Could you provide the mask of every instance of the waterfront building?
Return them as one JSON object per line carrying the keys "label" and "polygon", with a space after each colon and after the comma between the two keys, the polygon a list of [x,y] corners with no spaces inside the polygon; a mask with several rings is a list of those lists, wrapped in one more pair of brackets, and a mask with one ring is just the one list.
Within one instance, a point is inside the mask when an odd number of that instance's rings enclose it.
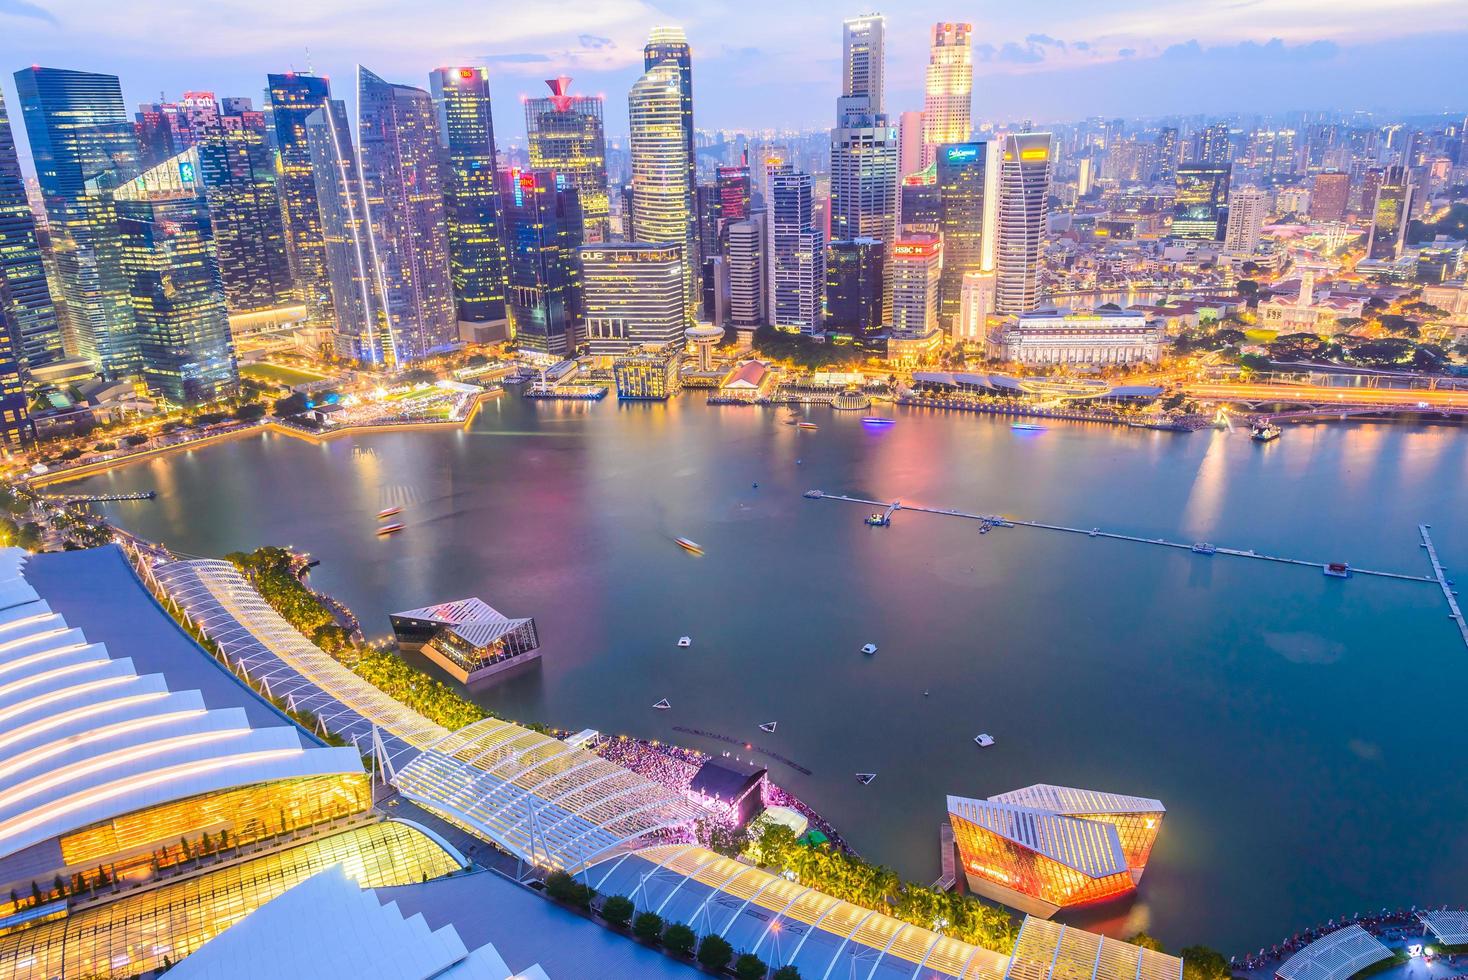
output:
{"label": "waterfront building", "polygon": [[904,176],[900,182],[898,232],[919,231],[939,233],[942,219],[941,191],[938,181],[936,164],[931,164],[921,170]]}
{"label": "waterfront building", "polygon": [[926,72],[923,118],[923,161],[924,165],[938,158],[939,147],[949,144],[968,143],[972,133],[971,112],[973,77],[971,38],[972,25],[967,23],[938,23],[933,26],[929,62]]}
{"label": "waterfront building", "polygon": [[1148,948],[1032,916],[1026,916],[1007,965],[1006,977],[1034,980],[1106,980],[1110,978],[1131,978],[1135,980],[1183,980],[1184,964],[1181,958]]}
{"label": "waterfront building", "polygon": [[971,891],[1037,917],[1048,918],[1064,908],[1115,898],[1135,890],[1160,827],[1164,809],[1159,801],[1041,784],[985,800],[948,796],[948,810],[958,856]]}
{"label": "waterfront building", "polygon": [[1123,310],[1076,311],[1060,309],[1036,311],[1014,316],[999,326],[989,339],[988,356],[995,359],[1027,364],[1104,365],[1156,363],[1160,360],[1165,331],[1163,321],[1149,321],[1145,315]]}
{"label": "waterfront building", "polygon": [[1350,174],[1342,172],[1325,172],[1316,174],[1311,179],[1309,214],[1310,220],[1316,222],[1336,222],[1343,221],[1347,213],[1350,191]]}
{"label": "waterfront building", "polygon": [[1329,268],[1303,261],[1295,267],[1299,275],[1298,289],[1293,297],[1289,296],[1287,283],[1276,286],[1277,292],[1259,302],[1258,314],[1261,327],[1283,333],[1304,332],[1330,334],[1340,332],[1339,322],[1348,319],[1361,319],[1365,310],[1365,298],[1347,293],[1336,294],[1328,285],[1324,288],[1317,287],[1317,277]]}
{"label": "waterfront building", "polygon": [[58,290],[52,294],[64,310],[63,335],[70,351],[86,358],[110,380],[133,375],[138,369],[137,339],[125,274],[122,269],[113,192],[137,174],[139,169],[133,127],[125,115],[119,80],[114,76],[33,66],[15,73],[15,80],[47,217]]}
{"label": "waterfront building", "polygon": [[995,310],[1001,314],[1028,312],[1038,306],[1040,251],[1044,238],[1052,163],[1052,136],[1048,133],[1019,133],[1005,136],[1001,144],[995,268],[997,276]]}
{"label": "waterfront building", "polygon": [[0,301],[0,316],[6,321],[8,334],[0,342],[9,345],[8,357],[17,360],[17,370],[43,366],[63,358],[61,327],[46,275],[46,264],[37,227],[37,220],[30,204],[3,95],[0,92],[0,282],[8,286],[7,294]]}
{"label": "waterfront building", "polygon": [[510,619],[476,597],[472,597],[391,614],[389,621],[400,649],[420,652],[461,682],[472,683],[540,658],[538,635],[533,618]]}
{"label": "waterfront building", "polygon": [[813,225],[811,174],[798,171],[787,162],[768,168],[770,202],[769,247],[767,252],[770,266],[770,305],[768,314],[771,325],[810,335],[820,332],[822,325],[822,294],[824,283],[824,236]]}
{"label": "waterfront building", "polygon": [[687,349],[695,354],[695,371],[704,374],[708,374],[713,371],[714,349],[724,338],[724,328],[713,324],[699,324],[685,330],[685,339],[687,343]]}
{"label": "waterfront building", "polygon": [[[315,173],[307,120],[319,110],[325,109],[330,98],[330,83],[326,77],[293,72],[267,75],[278,162],[278,185],[292,275],[301,300],[306,304],[309,324],[319,329],[337,331],[336,315],[332,305],[332,282],[328,271],[327,252],[329,247],[322,223],[323,207],[318,201],[318,177]],[[337,179],[328,177],[329,184]]]}
{"label": "waterfront building", "polygon": [[1242,255],[1252,254],[1258,247],[1264,223],[1270,211],[1271,205],[1269,192],[1261,188],[1247,186],[1230,194],[1224,241],[1225,252]]}
{"label": "waterfront building", "polygon": [[269,311],[299,302],[299,293],[292,277],[272,147],[265,113],[253,110],[248,99],[229,99],[212,121],[200,134],[196,143],[202,179],[207,193],[215,246],[227,307],[231,315]]}
{"label": "waterfront building", "polygon": [[494,135],[488,69],[481,67],[442,67],[430,74],[430,85],[438,117],[438,142],[443,154],[442,174],[444,205],[456,319],[463,325],[495,325],[502,337],[507,320],[505,255],[501,224],[497,149]]}
{"label": "waterfront building", "polygon": [[997,275],[992,272],[966,272],[961,282],[961,292],[958,317],[952,329],[953,339],[973,343],[982,343],[987,339],[989,318],[995,314],[995,298],[997,290]]}
{"label": "waterfront building", "polygon": [[698,296],[695,288],[696,248],[695,205],[689,142],[682,127],[684,117],[683,74],[676,61],[657,62],[634,84],[629,95],[630,143],[632,174],[632,230],[635,241],[656,243],[681,242],[686,260],[683,265],[686,318],[691,324]]}
{"label": "waterfront building", "polygon": [[580,265],[576,252],[582,241],[583,224],[578,191],[554,172],[509,170],[501,177],[508,278],[508,311],[513,338],[525,349],[549,356],[566,357],[576,352],[577,326],[580,314]]}
{"label": "waterfront building", "polygon": [[944,258],[944,243],[941,235],[916,231],[897,240],[892,249],[891,271],[893,306],[891,320],[894,333],[914,337],[926,337],[938,329],[939,294]]}
{"label": "waterfront building", "polygon": [[885,278],[885,244],[876,239],[863,238],[851,240],[833,241],[827,247],[825,263],[825,329],[848,334],[857,339],[869,339],[880,333],[884,324],[883,289]]}
{"label": "waterfront building", "polygon": [[639,348],[665,349],[683,339],[687,324],[683,288],[685,273],[684,251],[680,242],[656,243],[639,242],[586,245],[578,250],[585,338],[594,357],[611,357],[628,354]]}
{"label": "waterfront building", "polygon": [[768,322],[769,292],[767,285],[768,247],[768,213],[760,210],[746,220],[729,225],[727,250],[729,291],[729,321],[735,328],[752,330]]}
{"label": "waterfront building", "polygon": [[943,261],[939,323],[950,334],[956,333],[962,300],[962,284],[969,273],[991,272],[995,270],[1000,178],[999,144],[995,142],[959,142],[938,146],[936,150],[936,185],[939,195],[939,231],[942,236]]}
{"label": "waterfront building", "polygon": [[570,95],[571,77],[560,76],[546,81],[552,95],[524,101],[529,162],[531,170],[552,170],[577,189],[583,212],[584,240],[588,243],[610,242],[610,213],[604,128],[604,100],[602,96]]}
{"label": "waterfront building", "polygon": [[422,89],[388,82],[365,68],[359,66],[359,165],[369,211],[370,252],[383,292],[392,365],[403,365],[453,348],[458,340],[457,320],[450,265],[439,138],[439,118],[432,96]]}
{"label": "waterfront building", "polygon": [[1230,175],[1231,168],[1228,164],[1194,163],[1179,166],[1176,176],[1171,235],[1177,238],[1218,242],[1224,239],[1227,224]]}
{"label": "waterfront building", "polygon": [[1403,166],[1390,166],[1383,171],[1371,210],[1367,244],[1367,259],[1395,260],[1401,257],[1406,241],[1407,224],[1410,220],[1415,190],[1409,169]]}
{"label": "waterfront building", "polygon": [[734,368],[725,375],[719,387],[719,396],[720,400],[753,403],[768,396],[775,389],[776,377],[766,364],[757,360],[751,360]]}
{"label": "waterfront building", "polygon": [[679,354],[665,349],[633,352],[616,357],[613,362],[613,372],[618,399],[664,401],[677,395],[682,389]]}
{"label": "waterfront building", "polygon": [[143,379],[152,395],[173,406],[191,406],[218,401],[238,392],[238,374],[223,285],[214,244],[209,205],[200,170],[196,147],[147,171],[115,193],[123,267],[133,307]]}

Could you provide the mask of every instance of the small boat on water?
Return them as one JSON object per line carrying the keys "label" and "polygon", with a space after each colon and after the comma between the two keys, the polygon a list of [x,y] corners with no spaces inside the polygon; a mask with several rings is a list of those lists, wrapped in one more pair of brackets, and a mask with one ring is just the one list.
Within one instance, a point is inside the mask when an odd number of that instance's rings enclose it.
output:
{"label": "small boat on water", "polygon": [[885,417],[871,416],[863,417],[861,421],[865,424],[876,425],[890,425],[895,424],[895,419]]}
{"label": "small boat on water", "polygon": [[691,637],[687,636],[681,636],[677,642],[677,646],[681,648],[686,648],[691,647]]}
{"label": "small boat on water", "polygon": [[1213,544],[1206,542],[1199,542],[1192,545],[1191,549],[1193,553],[1204,555],[1212,555],[1216,553],[1217,549]]}
{"label": "small boat on water", "polygon": [[824,495],[822,491],[813,489],[804,492],[803,496],[809,499],[819,499]]}
{"label": "small boat on water", "polygon": [[869,785],[876,777],[877,773],[856,773],[856,779],[863,785]]}
{"label": "small boat on water", "polygon": [[380,511],[377,515],[377,520],[383,520],[401,513],[405,509],[401,506],[393,506]]}
{"label": "small boat on water", "polygon": [[1010,424],[1012,430],[1023,431],[1046,431],[1046,426],[1037,423],[1021,422],[1014,422]]}
{"label": "small boat on water", "polygon": [[870,526],[886,526],[891,522],[881,513],[874,513],[865,519],[865,523]]}
{"label": "small boat on water", "polygon": [[809,430],[815,430],[819,427],[816,423],[803,421],[796,424],[798,428]]}
{"label": "small boat on water", "polygon": [[772,721],[767,723],[760,724],[758,727],[763,731],[770,733],[775,733],[777,722]]}
{"label": "small boat on water", "polygon": [[406,525],[403,523],[391,523],[379,527],[376,532],[378,536],[387,536],[403,529]]}
{"label": "small boat on water", "polygon": [[665,698],[655,703],[652,707],[658,710],[668,710],[671,706],[670,702]]}
{"label": "small boat on water", "polygon": [[704,554],[704,550],[701,545],[685,537],[678,537],[674,539],[678,545],[691,553],[699,555]]}
{"label": "small boat on water", "polygon": [[862,654],[873,655],[877,652],[877,648],[876,644],[868,642],[861,649]]}
{"label": "small boat on water", "polygon": [[974,737],[974,742],[981,747],[989,747],[994,745],[996,740],[989,733],[982,733]]}
{"label": "small boat on water", "polygon": [[1267,420],[1261,420],[1254,423],[1251,427],[1251,438],[1256,441],[1268,442],[1279,438],[1282,431],[1279,426]]}

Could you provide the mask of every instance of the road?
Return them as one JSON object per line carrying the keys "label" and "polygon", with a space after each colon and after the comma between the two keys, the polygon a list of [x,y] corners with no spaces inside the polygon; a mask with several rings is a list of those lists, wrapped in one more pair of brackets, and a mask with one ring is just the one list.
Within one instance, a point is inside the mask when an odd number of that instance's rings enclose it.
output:
{"label": "road", "polygon": [[1192,383],[1184,386],[1185,393],[1196,399],[1215,401],[1274,402],[1316,405],[1334,404],[1347,405],[1374,405],[1409,408],[1425,404],[1430,408],[1468,410],[1468,391],[1425,390],[1318,386],[1308,385]]}

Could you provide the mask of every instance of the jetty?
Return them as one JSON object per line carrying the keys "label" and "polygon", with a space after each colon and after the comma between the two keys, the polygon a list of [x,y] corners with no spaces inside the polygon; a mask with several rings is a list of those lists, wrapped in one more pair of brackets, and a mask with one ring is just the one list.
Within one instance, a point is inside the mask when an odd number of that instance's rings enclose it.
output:
{"label": "jetty", "polygon": [[121,493],[87,494],[43,494],[42,498],[49,502],[64,505],[84,503],[97,503],[151,500],[156,498],[157,494],[155,490]]}
{"label": "jetty", "polygon": [[1434,573],[1433,578],[1442,589],[1449,608],[1449,616],[1456,622],[1466,646],[1468,644],[1468,627],[1451,580],[1447,578],[1446,572],[1440,561],[1429,533],[1430,524],[1419,524],[1419,532],[1422,538],[1421,546],[1426,550]]}

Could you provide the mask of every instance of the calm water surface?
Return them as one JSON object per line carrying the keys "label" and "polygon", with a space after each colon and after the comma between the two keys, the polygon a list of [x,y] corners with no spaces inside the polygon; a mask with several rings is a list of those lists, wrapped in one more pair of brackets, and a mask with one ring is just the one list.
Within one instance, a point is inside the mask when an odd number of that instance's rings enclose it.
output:
{"label": "calm water surface", "polygon": [[[816,433],[781,424],[782,410],[707,406],[691,396],[669,404],[533,404],[511,395],[488,404],[469,432],[381,434],[320,444],[263,435],[125,468],[72,486],[79,490],[158,489],[158,501],[112,506],[121,524],[191,554],[214,556],[267,543],[295,545],[323,560],[312,581],[354,607],[372,636],[387,633],[389,612],[477,594],[510,616],[535,615],[545,648],[543,663],[472,696],[508,717],[675,740],[720,752],[726,746],[673,732],[677,724],[755,740],[813,770],[809,778],[772,762],[772,776],[829,816],[864,854],[923,881],[935,879],[946,794],[985,796],[1042,781],[1161,798],[1169,813],[1137,901],[1078,921],[1123,932],[1148,927],[1171,945],[1202,941],[1242,953],[1310,923],[1379,906],[1466,900],[1468,784],[1455,768],[1468,746],[1464,707],[1468,656],[1435,585],[1360,578],[1336,581],[1309,569],[1021,528],[980,535],[972,521],[901,513],[889,529],[866,528],[861,506],[801,498],[810,488],[1224,545],[1420,574],[1428,571],[1415,524],[1430,521],[1445,564],[1468,575],[1468,438],[1451,428],[1332,425],[1289,429],[1278,443],[1257,446],[1243,433],[1170,434],[1061,423],[1037,435],[979,416],[896,409],[897,425],[870,431],[854,416],[811,408]],[[374,536],[376,511],[403,504],[408,530],[385,540]],[[673,544],[681,534],[706,547],[700,559]],[[981,730],[999,742],[983,751],[970,741]],[[870,787],[855,783],[858,770],[880,774]]]}

